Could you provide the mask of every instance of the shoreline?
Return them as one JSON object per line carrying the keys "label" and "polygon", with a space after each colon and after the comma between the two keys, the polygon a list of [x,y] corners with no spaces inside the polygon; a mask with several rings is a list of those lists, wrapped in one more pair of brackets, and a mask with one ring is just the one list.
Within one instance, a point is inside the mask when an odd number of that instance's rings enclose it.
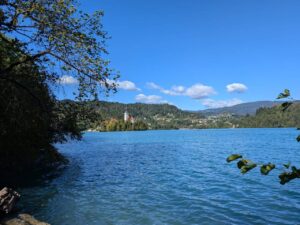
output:
{"label": "shoreline", "polygon": [[2,217],[4,218],[0,218],[0,225],[51,225],[48,223],[44,222],[37,219],[33,216],[29,214],[25,213],[20,213],[16,215],[7,215]]}
{"label": "shoreline", "polygon": [[95,132],[99,133],[120,132],[124,132],[145,131],[170,131],[187,130],[224,130],[245,129],[292,129],[299,130],[299,128],[297,127],[243,127],[227,128],[223,128],[219,127],[221,128],[187,128],[169,129],[157,129],[139,130],[121,131],[101,131],[89,129],[88,130],[84,130],[83,133],[91,133]]}

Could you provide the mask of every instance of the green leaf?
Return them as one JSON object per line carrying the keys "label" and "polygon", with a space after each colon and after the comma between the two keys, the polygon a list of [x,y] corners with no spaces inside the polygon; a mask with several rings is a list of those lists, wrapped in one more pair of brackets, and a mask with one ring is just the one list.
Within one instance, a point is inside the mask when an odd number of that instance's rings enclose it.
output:
{"label": "green leaf", "polygon": [[285,102],[280,105],[284,108],[282,110],[283,112],[287,110],[293,103],[291,102]]}
{"label": "green leaf", "polygon": [[240,169],[244,166],[248,164],[250,161],[251,160],[243,159],[237,162],[237,167]]}
{"label": "green leaf", "polygon": [[281,184],[283,185],[291,180],[289,177],[290,175],[290,173],[284,172],[279,175],[280,183]]}
{"label": "green leaf", "polygon": [[286,98],[290,96],[290,91],[287,89],[286,88],[283,92],[278,95],[277,99],[281,99]]}
{"label": "green leaf", "polygon": [[300,171],[297,170],[293,172],[284,172],[279,175],[280,183],[281,184],[283,185],[296,178],[300,178]]}
{"label": "green leaf", "polygon": [[262,165],[260,170],[261,174],[266,175],[268,175],[270,171],[274,169],[275,167],[275,165],[270,163]]}
{"label": "green leaf", "polygon": [[296,139],[299,143],[300,141],[300,134]]}
{"label": "green leaf", "polygon": [[297,172],[297,168],[294,166],[291,167],[292,172]]}
{"label": "green leaf", "polygon": [[244,174],[251,170],[257,166],[257,164],[251,163],[253,164],[248,164],[244,166],[241,167],[241,173]]}
{"label": "green leaf", "polygon": [[240,158],[242,158],[242,156],[238,154],[233,154],[229,156],[229,158],[228,156],[226,160],[228,163],[232,161],[236,160]]}
{"label": "green leaf", "polygon": [[288,169],[289,169],[289,168],[291,164],[289,161],[287,164],[283,164],[284,167]]}

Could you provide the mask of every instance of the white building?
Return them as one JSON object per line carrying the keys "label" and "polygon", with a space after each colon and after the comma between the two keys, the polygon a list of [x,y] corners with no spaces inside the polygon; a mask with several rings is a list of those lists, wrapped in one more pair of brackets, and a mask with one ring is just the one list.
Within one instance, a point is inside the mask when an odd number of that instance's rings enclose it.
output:
{"label": "white building", "polygon": [[124,113],[124,122],[131,122],[132,124],[135,123],[135,118],[127,112],[127,109]]}
{"label": "white building", "polygon": [[127,122],[128,121],[130,116],[129,115],[129,114],[126,110],[124,113],[124,121]]}

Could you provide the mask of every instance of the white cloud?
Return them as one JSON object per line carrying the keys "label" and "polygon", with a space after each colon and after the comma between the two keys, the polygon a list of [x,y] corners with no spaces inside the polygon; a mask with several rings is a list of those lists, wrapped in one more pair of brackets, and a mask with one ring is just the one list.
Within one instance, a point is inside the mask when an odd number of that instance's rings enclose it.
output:
{"label": "white cloud", "polygon": [[241,83],[231,83],[233,84],[228,84],[226,87],[228,92],[232,93],[233,92],[242,93],[246,91],[248,89],[247,86]]}
{"label": "white cloud", "polygon": [[160,86],[152,82],[148,82],[147,84],[148,88],[158,90],[163,93],[167,95],[177,95],[179,94],[175,94],[177,93],[171,90],[167,90]]}
{"label": "white cloud", "polygon": [[199,99],[203,98],[216,94],[216,92],[212,87],[201,84],[195,84],[186,90],[184,94],[190,97],[195,99]]}
{"label": "white cloud", "polygon": [[[115,84],[117,88],[128,91],[140,91],[141,89],[136,86],[136,84],[130,81],[124,80],[126,81],[116,81],[108,79],[106,79],[106,81],[109,85],[113,86],[111,85]],[[77,79],[71,76],[65,75],[60,78],[59,77],[58,83],[61,84],[68,85],[77,84],[79,83]],[[104,82],[100,82],[100,83],[104,85]]]}
{"label": "white cloud", "polygon": [[142,89],[140,89],[135,85],[136,84],[130,81],[117,81],[116,84],[117,84],[117,88],[124,89],[122,90],[135,91],[139,91]]}
{"label": "white cloud", "polygon": [[67,85],[71,85],[79,83],[77,82],[79,81],[75,78],[71,76],[65,75],[63,75],[63,76],[59,78],[58,83],[60,84]]}
{"label": "white cloud", "polygon": [[164,101],[161,96],[154,95],[150,95],[138,94],[135,98],[137,102],[152,104],[155,104],[168,103],[165,99]]}
{"label": "white cloud", "polygon": [[203,98],[216,94],[216,92],[212,87],[201,84],[196,84],[188,88],[186,88],[183,86],[182,85],[174,86],[169,90],[162,87],[152,82],[148,83],[147,84],[147,85],[149,88],[158,90],[163,93],[167,95],[176,96],[188,96],[194,99],[199,99]]}
{"label": "white cloud", "polygon": [[161,90],[161,92],[167,95],[176,96],[181,94],[179,93],[178,93],[172,90],[167,90],[163,89],[165,90]]}
{"label": "white cloud", "polygon": [[221,100],[205,99],[201,100],[201,103],[208,108],[216,108],[227,107],[243,103],[243,101],[239,99],[235,98],[233,99],[225,100]]}
{"label": "white cloud", "polygon": [[148,88],[153,89],[161,90],[162,88],[158,85],[152,82],[148,82],[147,84]]}
{"label": "white cloud", "polygon": [[153,89],[159,90],[161,92],[168,95],[179,95],[173,90],[169,90],[165,89],[162,87],[152,82],[148,82],[147,84],[148,88]]}
{"label": "white cloud", "polygon": [[115,84],[117,89],[120,89],[128,91],[140,91],[141,89],[136,86],[136,84],[130,81],[124,80],[126,81],[118,81],[118,80],[116,81],[108,79],[105,81],[110,85],[111,85]]}
{"label": "white cloud", "polygon": [[172,90],[177,93],[184,93],[185,91],[185,87],[180,85],[178,86],[177,87],[176,85],[172,87]]}

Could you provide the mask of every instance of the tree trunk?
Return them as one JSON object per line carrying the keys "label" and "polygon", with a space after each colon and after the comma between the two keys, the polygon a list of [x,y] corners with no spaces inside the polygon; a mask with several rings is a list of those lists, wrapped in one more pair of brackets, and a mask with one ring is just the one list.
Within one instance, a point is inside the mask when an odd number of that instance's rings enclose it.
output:
{"label": "tree trunk", "polygon": [[7,214],[7,213],[11,212],[16,203],[19,199],[20,198],[20,194],[19,194],[15,191],[9,188],[5,187],[0,192],[0,212]]}

